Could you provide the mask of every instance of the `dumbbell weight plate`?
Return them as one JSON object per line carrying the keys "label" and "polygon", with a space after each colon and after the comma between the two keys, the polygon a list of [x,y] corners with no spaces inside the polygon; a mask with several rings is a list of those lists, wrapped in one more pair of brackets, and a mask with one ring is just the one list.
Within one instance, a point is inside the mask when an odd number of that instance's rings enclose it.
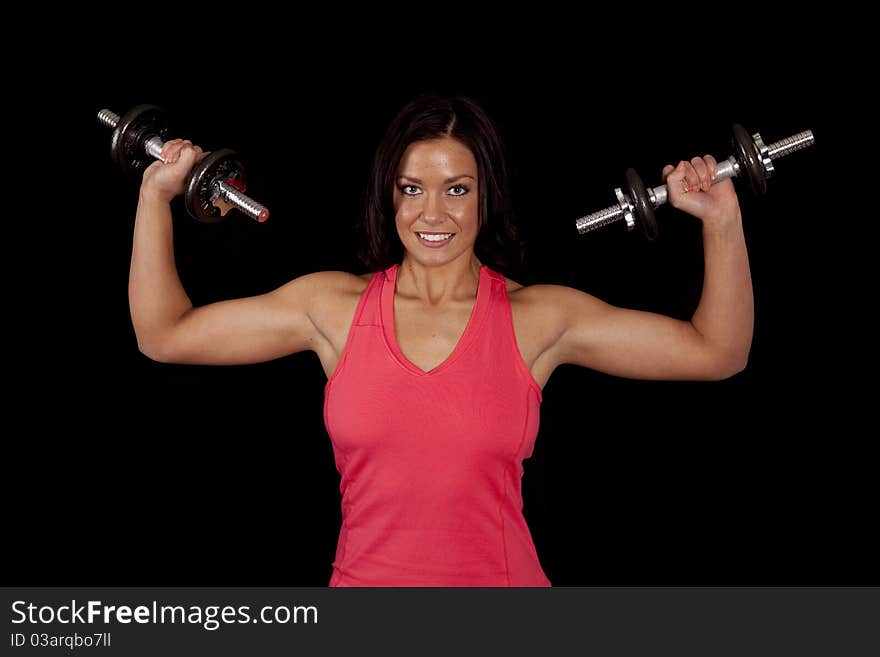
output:
{"label": "dumbbell weight plate", "polygon": [[745,128],[739,124],[734,124],[732,128],[732,144],[734,149],[735,157],[739,164],[741,172],[748,177],[754,195],[763,195],[767,190],[765,170],[757,147],[754,140]]}
{"label": "dumbbell weight plate", "polygon": [[232,185],[244,191],[246,183],[243,164],[237,159],[237,153],[230,149],[220,149],[210,153],[200,162],[194,166],[189,179],[185,193],[185,199],[186,207],[191,216],[199,221],[207,223],[215,223],[224,219],[219,209],[211,203],[216,197],[215,183],[223,181],[227,182],[233,180]]}
{"label": "dumbbell weight plate", "polygon": [[653,241],[658,237],[659,230],[654,211],[653,204],[642,180],[634,168],[628,168],[626,172],[626,181],[629,197],[633,204],[638,223],[640,224],[647,239]]}
{"label": "dumbbell weight plate", "polygon": [[145,148],[147,140],[157,135],[165,142],[168,130],[167,120],[164,112],[159,106],[142,104],[134,107],[121,118],[113,133],[111,141],[111,155],[114,162],[128,174],[140,175],[155,159],[148,155]]}

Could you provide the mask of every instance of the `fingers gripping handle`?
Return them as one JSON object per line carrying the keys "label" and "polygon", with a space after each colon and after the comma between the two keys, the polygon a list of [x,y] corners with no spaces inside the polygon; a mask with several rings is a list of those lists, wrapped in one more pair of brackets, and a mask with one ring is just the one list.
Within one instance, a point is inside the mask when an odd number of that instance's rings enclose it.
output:
{"label": "fingers gripping handle", "polygon": [[[727,159],[719,162],[716,174],[710,183],[713,185],[720,181],[737,176],[739,172],[739,167],[732,155]],[[668,201],[668,187],[664,184],[651,189],[652,200],[656,208]]]}

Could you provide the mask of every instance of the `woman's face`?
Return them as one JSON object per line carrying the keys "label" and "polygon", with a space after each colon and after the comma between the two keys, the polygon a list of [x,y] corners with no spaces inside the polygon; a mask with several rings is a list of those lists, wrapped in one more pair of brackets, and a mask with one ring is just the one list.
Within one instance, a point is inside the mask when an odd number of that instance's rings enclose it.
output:
{"label": "woman's face", "polygon": [[[439,264],[451,261],[466,252],[472,252],[478,232],[479,199],[476,161],[470,149],[457,140],[447,137],[411,143],[405,151],[399,165],[393,197],[397,230],[405,249],[420,262]],[[451,234],[445,241],[433,241],[420,237],[420,233],[432,233],[439,237]]]}

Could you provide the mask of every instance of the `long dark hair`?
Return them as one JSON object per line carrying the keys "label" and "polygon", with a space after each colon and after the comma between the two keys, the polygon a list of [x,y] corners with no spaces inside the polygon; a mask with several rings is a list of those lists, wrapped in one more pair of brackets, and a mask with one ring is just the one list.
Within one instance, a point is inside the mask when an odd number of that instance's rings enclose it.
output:
{"label": "long dark hair", "polygon": [[390,123],[373,159],[371,178],[365,197],[365,215],[358,234],[358,257],[372,273],[402,261],[404,249],[396,230],[393,203],[393,191],[400,161],[407,147],[414,142],[443,137],[452,137],[467,146],[473,154],[478,167],[479,209],[479,228],[473,251],[481,262],[494,269],[522,266],[525,256],[525,245],[513,220],[508,185],[508,171],[498,130],[482,108],[474,101],[466,97],[428,93],[411,100]]}

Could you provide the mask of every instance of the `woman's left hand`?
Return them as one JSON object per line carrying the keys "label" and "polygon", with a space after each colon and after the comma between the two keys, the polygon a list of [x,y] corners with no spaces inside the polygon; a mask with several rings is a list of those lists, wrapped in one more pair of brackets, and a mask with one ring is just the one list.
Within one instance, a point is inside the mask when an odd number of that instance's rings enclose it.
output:
{"label": "woman's left hand", "polygon": [[726,179],[711,185],[717,173],[717,162],[713,156],[707,154],[703,157],[693,157],[690,162],[680,161],[678,166],[666,165],[662,172],[662,178],[667,187],[667,199],[671,205],[700,219],[705,227],[720,228],[733,224],[741,219],[738,199],[731,179]]}

